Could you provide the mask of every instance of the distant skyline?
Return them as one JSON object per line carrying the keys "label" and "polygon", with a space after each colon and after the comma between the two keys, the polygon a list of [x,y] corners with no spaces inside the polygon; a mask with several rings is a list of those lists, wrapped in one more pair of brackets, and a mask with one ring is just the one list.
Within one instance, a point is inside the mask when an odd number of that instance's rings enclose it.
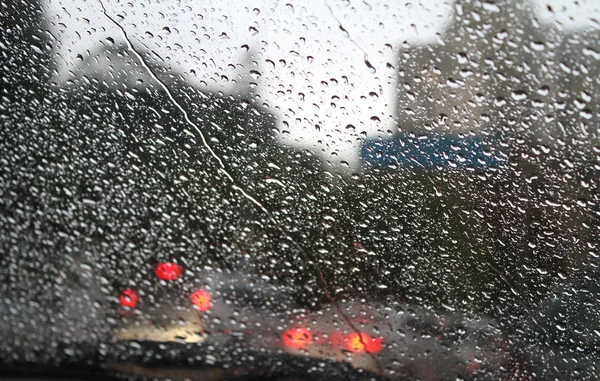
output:
{"label": "distant skyline", "polygon": [[[351,168],[358,165],[361,138],[385,133],[394,128],[397,52],[402,43],[414,45],[436,44],[443,40],[443,32],[456,9],[451,1],[384,2],[294,1],[284,2],[256,1],[240,3],[203,2],[201,6],[196,2],[148,1],[117,2],[113,0],[102,0],[109,13],[120,22],[138,51],[154,51],[163,59],[173,74],[182,76],[191,84],[203,90],[233,95],[247,88],[249,80],[257,84],[249,90],[255,95],[254,104],[277,116],[280,130],[287,131],[279,136],[281,143],[312,150],[323,158],[338,163],[345,160]],[[106,71],[109,63],[105,60],[85,60],[101,53],[109,36],[118,44],[122,41],[120,31],[103,15],[98,0],[45,0],[44,6],[49,31],[56,40],[54,50],[59,82],[90,71],[89,61],[101,71]],[[543,26],[552,23],[564,31],[588,28],[600,28],[600,5],[590,1],[579,1],[579,7],[574,1],[548,0],[531,0],[534,15]],[[240,67],[252,61],[257,63],[251,67]],[[84,57],[83,65],[77,55]]]}

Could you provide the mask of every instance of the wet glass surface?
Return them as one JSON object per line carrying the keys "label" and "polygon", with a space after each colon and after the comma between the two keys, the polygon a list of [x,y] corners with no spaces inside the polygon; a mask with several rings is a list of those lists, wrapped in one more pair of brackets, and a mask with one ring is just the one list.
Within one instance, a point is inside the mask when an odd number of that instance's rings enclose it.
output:
{"label": "wet glass surface", "polygon": [[13,376],[208,379],[561,380],[597,378],[600,317],[598,278],[599,161],[598,100],[600,93],[600,6],[591,1],[463,1],[403,3],[361,1],[220,3],[212,2],[38,0],[1,3],[0,198],[0,362]]}

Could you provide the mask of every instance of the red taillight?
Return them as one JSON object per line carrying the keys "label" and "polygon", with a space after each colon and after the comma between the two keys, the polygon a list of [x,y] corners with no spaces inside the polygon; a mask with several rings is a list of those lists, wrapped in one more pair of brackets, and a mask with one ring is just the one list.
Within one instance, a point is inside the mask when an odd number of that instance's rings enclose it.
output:
{"label": "red taillight", "polygon": [[211,306],[212,297],[208,291],[201,289],[197,289],[191,296],[191,300],[194,305],[198,307],[198,309],[202,312],[208,311]]}
{"label": "red taillight", "polygon": [[135,308],[139,299],[139,297],[137,293],[132,289],[125,289],[121,294],[120,298],[120,302],[121,306],[126,307],[133,309]]}
{"label": "red taillight", "polygon": [[183,270],[181,266],[176,263],[170,262],[162,262],[157,265],[155,270],[158,277],[162,280],[175,280],[181,276]]}
{"label": "red taillight", "polygon": [[365,352],[370,353],[376,353],[380,351],[382,347],[382,341],[380,337],[374,338],[365,333],[358,334],[355,332],[348,335],[346,339],[346,347],[349,351],[357,353],[361,353]]}
{"label": "red taillight", "polygon": [[283,332],[282,339],[285,346],[291,348],[302,349],[312,342],[313,338],[312,333],[308,329],[302,328],[293,328]]}

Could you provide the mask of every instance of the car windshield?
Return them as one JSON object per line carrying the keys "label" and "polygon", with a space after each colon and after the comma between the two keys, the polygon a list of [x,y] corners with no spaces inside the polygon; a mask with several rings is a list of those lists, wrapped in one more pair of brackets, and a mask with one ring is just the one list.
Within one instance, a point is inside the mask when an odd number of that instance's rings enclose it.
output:
{"label": "car windshield", "polygon": [[600,4],[592,0],[300,1],[17,0],[0,3],[0,165],[0,366],[9,377],[204,380],[243,379],[338,380],[594,380],[600,372],[599,193],[600,165]]}

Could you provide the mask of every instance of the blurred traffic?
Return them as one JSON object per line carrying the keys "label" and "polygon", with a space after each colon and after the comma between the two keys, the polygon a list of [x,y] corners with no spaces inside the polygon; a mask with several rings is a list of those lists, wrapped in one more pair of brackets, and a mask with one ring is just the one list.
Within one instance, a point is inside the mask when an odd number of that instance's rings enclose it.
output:
{"label": "blurred traffic", "polygon": [[[261,280],[250,277],[246,274],[226,272],[198,272],[188,276],[183,268],[175,263],[158,263],[156,267],[157,282],[166,281],[159,296],[148,290],[124,290],[119,299],[118,320],[115,336],[119,341],[158,342],[173,344],[198,343],[216,348],[260,348],[274,355],[286,354],[345,363],[393,379],[444,380],[456,375],[468,380],[480,374],[501,376],[507,372],[511,354],[507,338],[491,319],[458,313],[450,310],[436,311],[403,303],[390,296],[377,300],[341,300],[323,305],[314,311],[295,304],[291,296]],[[176,275],[164,276],[164,268],[177,269]]]}

